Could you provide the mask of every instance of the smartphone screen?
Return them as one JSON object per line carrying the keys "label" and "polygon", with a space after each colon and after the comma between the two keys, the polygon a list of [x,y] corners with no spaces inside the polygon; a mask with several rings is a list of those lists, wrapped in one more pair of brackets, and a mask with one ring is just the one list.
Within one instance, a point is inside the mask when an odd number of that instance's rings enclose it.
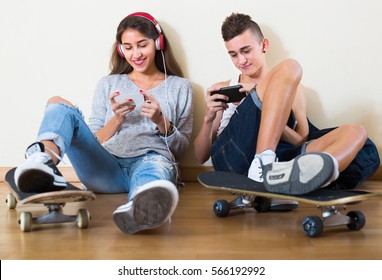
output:
{"label": "smartphone screen", "polygon": [[130,105],[134,105],[138,107],[141,107],[144,101],[144,97],[142,94],[138,93],[136,94],[122,94],[114,97],[114,100],[117,102],[124,100],[131,99],[133,100]]}

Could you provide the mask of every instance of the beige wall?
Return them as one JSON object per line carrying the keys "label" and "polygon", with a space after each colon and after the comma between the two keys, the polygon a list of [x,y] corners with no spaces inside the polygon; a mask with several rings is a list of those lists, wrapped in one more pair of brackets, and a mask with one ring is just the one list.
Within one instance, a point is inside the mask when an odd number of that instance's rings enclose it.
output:
{"label": "beige wall", "polygon": [[[77,0],[56,1],[46,0],[22,0],[12,1],[0,0],[0,119],[1,125],[0,152],[0,166],[16,165],[23,161],[23,153],[27,145],[34,141],[46,100],[53,95],[60,95],[79,105],[87,118],[93,91],[100,77],[108,74],[108,62],[117,24],[126,14],[137,11],[146,11],[152,14],[162,25],[188,78],[192,81],[195,92],[195,135],[203,118],[205,89],[215,82],[229,79],[237,73],[231,64],[220,36],[220,26],[225,17],[232,12],[242,12],[250,14],[262,27],[265,34],[271,41],[269,61],[272,66],[285,57],[295,57],[304,67],[303,83],[307,88],[309,116],[318,126],[325,127],[351,122],[363,124],[381,151],[382,147],[381,133],[382,101],[380,95],[382,88],[382,32],[382,2],[375,0],[325,0],[315,1],[293,0],[270,0],[266,1],[246,0],[216,0],[200,1],[164,0],[153,1],[145,0],[111,0],[107,1]],[[183,165],[196,165],[191,148],[183,161]]]}

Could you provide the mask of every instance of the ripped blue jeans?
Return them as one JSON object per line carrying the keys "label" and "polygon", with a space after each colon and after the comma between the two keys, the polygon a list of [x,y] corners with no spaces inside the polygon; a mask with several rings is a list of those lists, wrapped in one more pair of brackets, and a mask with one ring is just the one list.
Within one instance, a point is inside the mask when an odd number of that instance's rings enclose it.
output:
{"label": "ripped blue jeans", "polygon": [[37,141],[48,140],[52,140],[59,147],[61,156],[67,155],[77,175],[83,184],[89,189],[98,193],[129,193],[129,201],[134,195],[136,188],[154,180],[168,180],[175,183],[176,171],[170,160],[158,154],[153,151],[141,156],[129,158],[122,158],[115,156],[107,151],[98,141],[85,122],[81,112],[77,108],[58,103],[55,103],[47,105],[42,123],[38,134]]}

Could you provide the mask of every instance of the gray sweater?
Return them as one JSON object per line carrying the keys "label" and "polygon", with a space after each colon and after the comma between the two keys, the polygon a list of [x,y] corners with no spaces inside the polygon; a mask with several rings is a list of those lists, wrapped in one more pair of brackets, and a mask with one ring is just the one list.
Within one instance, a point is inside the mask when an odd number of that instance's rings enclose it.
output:
{"label": "gray sweater", "polygon": [[[156,134],[156,125],[147,118],[141,116],[140,112],[137,108],[126,116],[126,120],[117,133],[102,145],[110,152],[117,157],[128,158],[143,155],[153,150],[171,160],[168,147],[177,161],[182,157],[187,150],[189,146],[193,123],[193,92],[191,84],[187,79],[174,76],[168,76],[166,80],[154,88],[147,91],[157,99],[166,118],[174,124],[174,133],[166,138]],[[89,120],[89,127],[93,133],[102,128],[114,115],[109,99],[110,94],[119,91],[121,94],[126,93],[139,93],[139,88],[124,74],[117,74],[103,77],[97,85],[93,99],[92,110]]]}

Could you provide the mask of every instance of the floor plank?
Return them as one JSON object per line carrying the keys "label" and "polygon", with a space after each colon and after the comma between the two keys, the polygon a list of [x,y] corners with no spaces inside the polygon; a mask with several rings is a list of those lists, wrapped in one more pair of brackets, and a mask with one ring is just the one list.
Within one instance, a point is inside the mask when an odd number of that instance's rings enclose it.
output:
{"label": "floor plank", "polygon": [[[8,190],[4,183],[0,183],[0,223],[2,227],[0,234],[0,256],[1,260],[40,259],[56,259],[60,260],[71,259],[109,259],[113,260],[132,259],[138,260],[145,259],[176,259],[180,260],[191,259],[199,260],[204,259],[261,259],[265,260],[284,259],[296,260],[301,259],[315,260],[320,259],[382,259],[382,245],[380,241],[382,234],[382,199],[374,199],[355,205],[349,206],[347,210],[362,210],[367,218],[366,226],[360,231],[350,231],[344,226],[326,229],[319,238],[309,238],[302,232],[300,224],[303,218],[309,215],[320,215],[319,211],[310,205],[302,204],[294,211],[282,213],[278,212],[257,213],[253,210],[241,211],[224,218],[217,218],[211,209],[215,200],[223,198],[229,200],[234,199],[233,195],[223,192],[207,190],[196,182],[188,182],[180,194],[180,201],[177,209],[170,222],[157,229],[133,235],[123,234],[114,224],[111,217],[113,211],[122,204],[126,203],[126,194],[106,195],[98,194],[95,202],[71,203],[64,208],[65,212],[75,214],[79,208],[86,207],[92,216],[89,228],[80,230],[73,223],[58,225],[34,225],[31,232],[25,233],[21,231],[17,222],[21,211],[35,211],[42,213],[46,210],[42,205],[20,206],[13,210],[7,208],[5,201]],[[371,190],[382,190],[382,182],[372,181],[366,183],[364,188]]]}

